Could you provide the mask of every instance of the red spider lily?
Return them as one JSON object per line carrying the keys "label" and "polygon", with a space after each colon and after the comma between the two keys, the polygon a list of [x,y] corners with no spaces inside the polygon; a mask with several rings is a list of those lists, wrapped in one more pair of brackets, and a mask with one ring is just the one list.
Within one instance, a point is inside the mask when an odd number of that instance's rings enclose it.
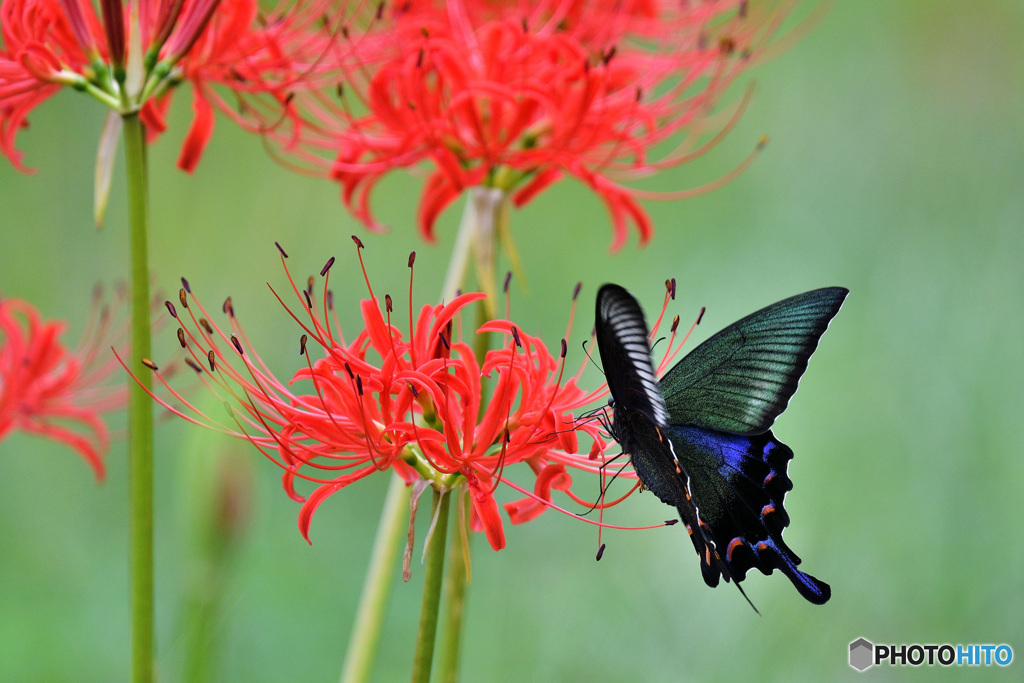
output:
{"label": "red spider lily", "polygon": [[[528,521],[552,504],[552,490],[562,491],[589,508],[594,506],[571,493],[568,467],[590,472],[603,471],[607,441],[599,420],[574,421],[573,411],[601,397],[601,392],[588,393],[579,388],[575,377],[564,381],[565,341],[557,358],[539,339],[524,333],[507,319],[484,323],[476,332],[498,334],[504,341],[481,358],[462,336],[461,311],[484,295],[470,292],[435,306],[424,305],[416,315],[411,301],[413,254],[410,258],[410,302],[408,318],[399,323],[390,294],[384,297],[384,308],[366,280],[369,296],[359,305],[365,327],[347,342],[337,321],[328,281],[333,258],[324,266],[322,289],[312,277],[303,290],[287,275],[299,308],[287,310],[303,331],[299,349],[307,364],[286,384],[273,377],[237,321],[230,298],[222,306],[230,321],[228,330],[216,325],[185,282],[179,294],[180,307],[166,304],[179,325],[178,340],[190,356],[187,361],[206,385],[229,404],[234,424],[222,425],[180,396],[158,373],[157,377],[172,397],[155,399],[191,422],[250,440],[263,454],[284,470],[283,485],[288,495],[302,503],[298,525],[307,542],[311,515],[328,496],[365,477],[391,468],[410,483],[419,477],[444,490],[465,483],[471,497],[474,529],[484,531],[494,550],[505,546],[502,518],[493,493],[500,482],[529,496],[505,507],[513,524]],[[525,461],[536,480],[531,492],[509,479],[508,466]],[[306,499],[295,490],[295,479],[311,481],[318,486]],[[578,434],[588,435],[594,443],[589,452],[578,453]],[[324,354],[314,362],[309,354],[314,341]],[[292,388],[301,381],[305,393]]]}
{"label": "red spider lily", "polygon": [[[643,192],[622,184],[691,160],[707,151],[734,124],[743,104],[714,118],[708,115],[722,93],[746,67],[763,56],[792,2],[713,0],[696,3],[608,0],[537,0],[532,2],[422,1],[391,4],[379,10],[363,33],[344,33],[359,61],[341,63],[340,106],[312,92],[301,99],[314,123],[305,129],[299,156],[305,163],[319,163],[321,153],[334,154],[329,174],[342,185],[344,202],[370,227],[377,228],[368,200],[378,181],[394,169],[426,166],[429,171],[419,206],[419,231],[432,241],[436,217],[468,187],[485,186],[506,190],[519,207],[565,176],[574,177],[592,189],[605,203],[614,228],[613,251],[625,243],[630,222],[637,228],[641,244],[649,240],[653,228],[637,198],[679,198],[712,189],[744,169],[750,158],[727,176],[702,188],[667,194]],[[674,151],[658,148],[668,137],[683,131],[689,135]]]}
{"label": "red spider lily", "polygon": [[[64,85],[85,91],[122,114],[141,109],[151,137],[165,130],[164,115],[174,86],[185,80],[192,84],[194,117],[179,159],[181,169],[193,170],[212,132],[214,106],[244,126],[258,131],[287,115],[290,93],[304,85],[323,48],[323,40],[312,40],[316,33],[324,30],[322,19],[327,0],[285,5],[268,13],[260,11],[257,0],[143,0],[125,10],[120,0],[102,0],[100,16],[89,0],[0,0],[0,150],[19,170],[25,170],[14,139],[30,112]],[[213,86],[227,88],[240,102],[233,107]],[[134,45],[139,45],[139,55],[131,54]],[[267,95],[259,101],[250,96]]]}
{"label": "red spider lily", "polygon": [[[93,470],[98,480],[103,480],[105,473],[103,458],[109,442],[108,430],[102,418],[103,413],[123,407],[127,399],[127,389],[123,384],[111,385],[106,381],[117,367],[115,359],[104,352],[113,340],[124,349],[126,345],[126,321],[114,319],[108,307],[100,305],[101,297],[98,289],[87,327],[77,348],[70,350],[59,340],[67,324],[62,321],[45,321],[30,303],[16,298],[0,299],[0,441],[16,430],[38,435],[64,443],[78,452]],[[119,293],[119,304],[124,304],[124,293]]]}

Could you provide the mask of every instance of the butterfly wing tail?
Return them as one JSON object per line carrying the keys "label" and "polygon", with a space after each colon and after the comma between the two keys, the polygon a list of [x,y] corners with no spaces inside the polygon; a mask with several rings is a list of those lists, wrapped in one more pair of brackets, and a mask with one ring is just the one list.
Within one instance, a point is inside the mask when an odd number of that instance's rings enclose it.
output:
{"label": "butterfly wing tail", "polygon": [[813,604],[820,605],[825,603],[831,598],[831,590],[828,584],[808,574],[797,569],[794,555],[787,549],[779,549],[772,538],[759,543],[751,548],[757,558],[759,567],[763,573],[768,574],[774,569],[778,569],[789,578],[801,596]]}

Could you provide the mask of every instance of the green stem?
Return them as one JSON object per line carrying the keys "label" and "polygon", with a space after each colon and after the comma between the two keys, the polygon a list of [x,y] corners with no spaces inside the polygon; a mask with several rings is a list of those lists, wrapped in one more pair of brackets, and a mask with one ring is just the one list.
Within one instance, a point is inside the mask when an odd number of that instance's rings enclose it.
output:
{"label": "green stem", "polygon": [[129,217],[131,276],[131,368],[138,378],[138,382],[129,382],[129,466],[131,638],[131,682],[148,683],[153,680],[154,646],[153,498],[153,429],[152,406],[148,393],[151,386],[151,374],[141,362],[150,355],[150,306],[147,231],[148,227],[148,198],[146,156],[143,126],[136,114],[124,116],[124,129]]}
{"label": "green stem", "polygon": [[439,678],[442,683],[454,683],[457,678],[461,639],[461,626],[465,603],[465,596],[468,583],[467,566],[469,536],[463,531],[468,529],[470,509],[470,500],[468,495],[460,495],[452,523],[455,536],[450,546],[445,582],[446,610],[443,625],[438,667],[439,671]]}
{"label": "green stem", "polygon": [[438,618],[440,609],[440,596],[444,572],[450,497],[449,492],[443,492],[433,489],[434,515],[432,535],[429,540],[424,578],[424,586],[418,634],[414,659],[412,677],[412,683],[422,683],[430,680]]}
{"label": "green stem", "polygon": [[405,518],[409,507],[410,489],[399,475],[392,475],[362,591],[357,613],[353,623],[341,679],[341,683],[358,683],[368,679],[378,644],[384,615],[394,576],[394,566],[403,534]]}
{"label": "green stem", "polygon": [[455,296],[457,290],[462,287],[469,262],[476,224],[474,206],[474,198],[471,192],[467,197],[460,224],[455,240],[452,254],[442,289],[441,300],[449,303]]}

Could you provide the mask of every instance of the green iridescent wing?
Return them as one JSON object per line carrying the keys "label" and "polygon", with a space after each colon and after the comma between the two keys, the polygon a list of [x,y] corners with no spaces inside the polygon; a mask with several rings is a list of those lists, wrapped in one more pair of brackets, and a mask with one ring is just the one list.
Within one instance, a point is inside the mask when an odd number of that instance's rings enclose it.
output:
{"label": "green iridescent wing", "polygon": [[803,293],[768,306],[723,329],[688,354],[661,379],[660,386],[670,417],[668,422],[675,425],[693,425],[731,434],[746,435],[762,434],[770,428],[776,417],[784,411],[822,335],[840,308],[849,291],[844,287],[830,287]]}

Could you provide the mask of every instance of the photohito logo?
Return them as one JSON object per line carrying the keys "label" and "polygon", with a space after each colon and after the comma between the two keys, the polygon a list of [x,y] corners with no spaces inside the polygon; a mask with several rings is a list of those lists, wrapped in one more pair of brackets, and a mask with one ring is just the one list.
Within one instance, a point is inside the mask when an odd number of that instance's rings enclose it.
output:
{"label": "photohito logo", "polygon": [[876,645],[862,637],[849,644],[849,665],[862,672],[874,665],[907,666],[989,666],[996,665],[1004,667],[1010,665],[1013,659],[1013,650],[1008,644],[940,644],[906,644]]}

